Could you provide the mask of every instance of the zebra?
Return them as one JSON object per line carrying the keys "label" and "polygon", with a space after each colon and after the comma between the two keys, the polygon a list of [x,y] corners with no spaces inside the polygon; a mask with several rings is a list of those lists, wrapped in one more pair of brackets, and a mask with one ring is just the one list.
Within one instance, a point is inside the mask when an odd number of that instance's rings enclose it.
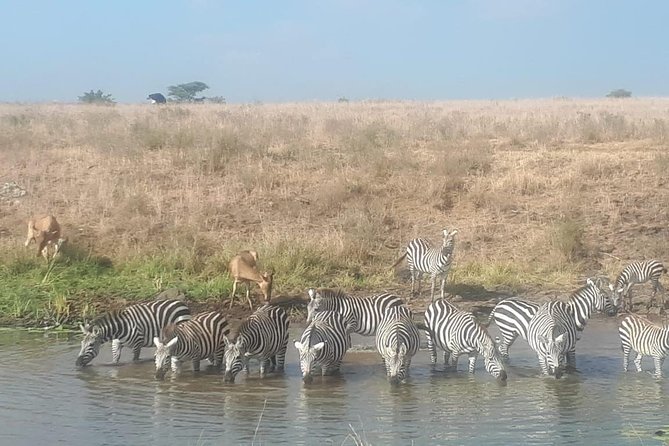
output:
{"label": "zebra", "polygon": [[283,308],[270,304],[265,304],[243,321],[237,331],[236,337],[232,340],[227,337],[223,337],[226,347],[224,355],[225,363],[225,382],[233,382],[238,372],[243,369],[248,370],[248,360],[253,357],[257,357],[260,362],[260,376],[264,377],[267,371],[275,371],[282,372],[284,368],[285,355],[287,350],[289,322],[287,313]]}
{"label": "zebra", "polygon": [[[659,280],[663,273],[667,273],[667,269],[659,260],[649,260],[647,261],[640,261],[634,262],[625,267],[616,279],[614,291],[617,298],[622,300],[624,310],[632,311],[632,304],[631,287],[635,284],[641,284],[650,281],[653,287],[653,293],[650,301],[648,307],[652,306],[655,302],[655,297],[658,290],[664,293],[664,287],[660,284]],[[664,311],[664,297],[662,294],[661,299],[661,305],[660,309]],[[625,305],[625,299],[627,299],[627,305]]]}
{"label": "zebra", "polygon": [[485,329],[470,312],[462,311],[444,299],[438,299],[427,307],[424,317],[424,321],[426,328],[427,345],[430,352],[432,366],[436,364],[437,359],[436,346],[444,350],[444,363],[448,366],[450,355],[451,365],[457,370],[458,357],[463,353],[469,354],[469,373],[473,374],[475,370],[475,365],[478,353],[483,356],[485,369],[500,382],[507,382],[507,373],[494,341]]}
{"label": "zebra", "polygon": [[85,326],[79,325],[84,337],[81,342],[81,349],[75,363],[79,367],[83,367],[92,361],[98,354],[101,345],[108,341],[112,340],[112,363],[118,364],[122,348],[126,344],[132,348],[134,361],[139,360],[141,348],[152,346],[154,337],[159,336],[161,329],[169,324],[182,322],[191,319],[190,309],[180,300],[157,300],[152,302],[131,305],[121,310],[104,314]]}
{"label": "zebra", "polygon": [[[424,239],[418,238],[411,240],[407,246],[406,251],[395,263],[392,268],[396,267],[400,263],[405,256],[411,276],[411,292],[412,296],[420,296],[421,279],[424,273],[430,274],[431,280],[431,301],[434,301],[434,296],[435,284],[437,277],[441,276],[440,297],[444,299],[444,290],[445,284],[453,259],[455,236],[458,233],[457,228],[449,232],[448,229],[443,229],[443,242],[441,247],[434,246],[428,241]],[[415,289],[416,280],[418,282],[417,287],[417,293]]]}
{"label": "zebra", "polygon": [[376,336],[376,348],[381,355],[385,364],[387,376],[391,384],[397,384],[407,378],[412,358],[419,349],[420,338],[417,326],[414,322],[411,310],[402,304],[387,308],[378,328]]}
{"label": "zebra", "polygon": [[160,337],[154,337],[153,341],[156,347],[155,357],[156,373],[156,378],[163,379],[171,363],[171,371],[176,374],[180,371],[180,363],[188,359],[192,360],[194,372],[200,371],[200,360],[207,358],[211,360],[214,366],[220,369],[222,362],[225,348],[224,337],[228,335],[230,331],[226,317],[217,311],[198,314],[189,320],[179,324],[169,324],[161,330]]}
{"label": "zebra", "polygon": [[345,319],[354,321],[353,332],[365,336],[373,336],[384,314],[388,308],[404,304],[403,299],[397,295],[386,293],[363,298],[351,296],[339,290],[323,289],[316,289],[312,288],[307,291],[310,300],[307,306],[308,313],[307,324],[311,322],[315,314],[320,311],[333,311],[341,313]]}
{"label": "zebra", "polygon": [[343,357],[351,345],[350,334],[355,325],[355,321],[351,319],[347,320],[339,313],[331,311],[322,311],[315,314],[313,319],[304,331],[300,340],[293,343],[299,352],[300,364],[305,384],[312,382],[311,371],[315,364],[320,367],[322,375],[327,375],[338,371]]}
{"label": "zebra", "polygon": [[527,338],[529,345],[537,354],[543,375],[553,374],[556,379],[560,378],[565,367],[564,359],[575,347],[577,326],[573,314],[573,306],[561,301],[550,301],[539,307],[536,313],[531,319],[528,327]]}
{"label": "zebra", "polygon": [[643,355],[647,355],[653,357],[655,368],[654,376],[657,378],[662,378],[662,366],[665,358],[669,353],[669,325],[659,326],[650,322],[645,319],[635,315],[630,315],[622,320],[619,329],[619,333],[621,340],[623,355],[623,371],[627,373],[630,350],[637,351],[637,356],[634,362],[638,373],[642,371],[641,364]]}
{"label": "zebra", "polygon": [[[498,345],[499,351],[505,361],[509,359],[508,350],[519,335],[526,340],[528,339],[528,328],[530,320],[536,313],[540,304],[515,297],[511,297],[501,301],[494,307],[486,324],[487,327],[494,320],[501,333],[502,337]],[[616,306],[606,293],[602,293],[602,287],[606,287],[606,283],[600,279],[586,279],[586,285],[573,292],[568,302],[573,308],[573,312],[578,332],[583,331],[591,314],[594,310],[599,311],[611,316],[616,313]],[[575,360],[575,356],[569,357]]]}

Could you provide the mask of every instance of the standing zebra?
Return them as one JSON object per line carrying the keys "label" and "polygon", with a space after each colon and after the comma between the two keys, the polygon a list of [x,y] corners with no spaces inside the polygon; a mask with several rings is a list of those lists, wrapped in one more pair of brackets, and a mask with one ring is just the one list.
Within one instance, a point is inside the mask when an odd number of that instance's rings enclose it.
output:
{"label": "standing zebra", "polygon": [[171,364],[171,369],[174,374],[179,373],[181,361],[192,360],[194,372],[200,371],[200,360],[212,357],[214,366],[220,369],[225,349],[224,339],[230,331],[226,317],[220,312],[214,311],[196,315],[191,319],[180,324],[170,324],[163,328],[159,337],[154,337],[154,343],[156,347],[155,357],[156,371],[156,378],[163,379]]}
{"label": "standing zebra", "polygon": [[404,304],[403,299],[396,295],[386,293],[364,298],[351,296],[339,290],[323,289],[312,289],[307,290],[310,300],[307,307],[308,312],[307,325],[311,322],[315,314],[320,311],[334,311],[340,313],[345,319],[354,321],[353,332],[366,336],[374,335],[380,322],[388,308]]}
{"label": "standing zebra", "polygon": [[191,319],[190,309],[180,300],[159,300],[151,302],[131,305],[119,311],[104,314],[85,326],[79,325],[85,337],[81,342],[81,349],[75,364],[80,367],[88,364],[97,356],[101,345],[108,341],[112,340],[112,361],[115,365],[119,362],[121,351],[125,343],[133,349],[133,360],[139,360],[141,348],[153,345],[153,338],[159,336],[161,329],[170,324],[182,322]]}
{"label": "standing zebra", "polygon": [[[502,300],[494,307],[486,324],[487,326],[494,320],[503,336],[498,346],[503,359],[508,360],[508,350],[519,335],[527,341],[529,321],[536,313],[540,304],[515,297]],[[616,310],[615,306],[607,294],[603,293],[602,289],[606,284],[600,279],[587,279],[586,285],[576,290],[570,297],[568,302],[572,309],[578,332],[583,331],[593,311],[603,312],[610,316],[615,314]],[[575,356],[571,357],[575,362]]]}
{"label": "standing zebra", "polygon": [[542,305],[531,319],[528,328],[528,342],[530,346],[537,354],[543,375],[553,374],[557,380],[565,367],[564,360],[570,351],[574,350],[577,329],[571,305],[560,301],[551,301]]}
{"label": "standing zebra", "polygon": [[[668,271],[661,262],[656,260],[650,260],[648,261],[640,261],[634,262],[625,267],[617,278],[615,284],[615,288],[616,298],[622,299],[623,309],[628,311],[632,311],[632,304],[631,287],[635,284],[641,284],[650,281],[653,287],[653,294],[648,306],[652,306],[655,302],[655,297],[658,290],[664,292],[664,287],[660,284],[659,280],[662,275]],[[661,296],[661,305],[660,309],[664,310],[664,296]],[[627,303],[625,306],[625,299],[627,299]]]}
{"label": "standing zebra", "polygon": [[[418,238],[411,240],[407,246],[406,251],[395,263],[392,268],[396,266],[406,257],[409,270],[411,274],[411,290],[412,296],[420,295],[421,280],[424,273],[430,274],[431,280],[431,300],[434,301],[434,296],[435,284],[437,277],[441,276],[440,297],[444,298],[444,287],[453,259],[455,236],[458,231],[455,229],[451,231],[443,229],[443,242],[441,247],[434,246],[428,241],[424,239]],[[418,282],[417,292],[415,292],[415,282]]]}
{"label": "standing zebra", "polygon": [[424,317],[428,349],[430,353],[432,365],[436,364],[437,357],[436,346],[444,350],[444,361],[447,366],[450,358],[452,366],[457,370],[458,357],[463,353],[469,354],[469,373],[473,374],[475,370],[475,364],[478,353],[483,356],[486,370],[501,382],[505,382],[507,378],[506,370],[492,338],[485,329],[476,319],[472,313],[459,310],[444,299],[438,299],[427,307]]}
{"label": "standing zebra", "polygon": [[419,349],[420,341],[419,333],[413,319],[411,310],[401,304],[387,309],[379,325],[376,337],[376,348],[383,358],[386,368],[388,379],[392,384],[397,384],[407,378],[412,358]]}
{"label": "standing zebra", "polygon": [[305,384],[312,382],[311,370],[316,366],[320,367],[322,375],[334,373],[338,371],[344,355],[351,345],[350,333],[354,327],[355,321],[346,321],[340,313],[329,311],[316,312],[313,319],[304,331],[300,341],[295,341],[294,345],[299,350],[300,364]]}
{"label": "standing zebra", "polygon": [[234,340],[223,339],[226,345],[225,355],[225,382],[233,382],[238,372],[248,367],[248,360],[253,357],[257,357],[260,362],[260,376],[264,377],[267,371],[273,371],[274,365],[268,370],[270,363],[276,364],[276,371],[283,372],[285,357],[287,348],[289,320],[284,308],[267,304],[257,310],[241,323]]}
{"label": "standing zebra", "polygon": [[669,353],[669,325],[659,326],[650,322],[645,319],[635,315],[630,315],[621,321],[619,329],[619,334],[621,339],[623,354],[623,370],[627,373],[630,351],[633,350],[637,352],[637,356],[634,362],[638,373],[642,371],[641,364],[643,355],[647,355],[653,357],[655,368],[654,376],[657,378],[662,378],[662,366],[665,358]]}

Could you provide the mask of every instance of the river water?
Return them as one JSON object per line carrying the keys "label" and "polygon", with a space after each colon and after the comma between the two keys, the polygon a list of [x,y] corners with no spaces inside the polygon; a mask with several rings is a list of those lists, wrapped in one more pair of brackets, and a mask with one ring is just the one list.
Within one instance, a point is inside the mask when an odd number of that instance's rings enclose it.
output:
{"label": "river water", "polygon": [[[235,384],[224,384],[221,375],[205,371],[196,376],[185,367],[183,375],[155,381],[151,349],[142,350],[143,362],[131,363],[132,352],[124,350],[120,366],[110,366],[110,347],[107,343],[91,365],[79,371],[74,365],[81,339],[78,335],[39,334],[15,331],[0,333],[0,445],[215,445],[260,444],[355,445],[354,435],[372,445],[588,444],[615,445],[663,444],[652,437],[654,432],[669,425],[669,377],[658,381],[649,374],[623,373],[616,319],[592,319],[577,346],[578,372],[559,380],[538,377],[538,361],[524,341],[518,340],[511,349],[508,385],[501,386],[483,370],[480,358],[475,376],[466,374],[466,357],[461,358],[459,372],[431,371],[428,352],[422,349],[413,360],[409,381],[393,388],[387,381],[376,351],[348,352],[339,377],[317,377],[309,386],[302,384],[296,349],[289,343],[286,374],[260,380],[257,376],[257,363],[252,362],[249,377],[239,376]],[[354,344],[371,346],[374,338],[355,337]],[[652,370],[652,360],[644,359],[644,369]],[[291,334],[297,339],[300,330],[295,326]]]}

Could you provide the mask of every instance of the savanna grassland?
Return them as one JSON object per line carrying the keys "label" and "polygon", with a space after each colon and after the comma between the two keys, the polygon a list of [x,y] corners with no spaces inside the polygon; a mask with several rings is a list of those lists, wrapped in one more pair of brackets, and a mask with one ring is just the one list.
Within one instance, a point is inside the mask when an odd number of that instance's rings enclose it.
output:
{"label": "savanna grassland", "polygon": [[[669,99],[553,100],[501,101],[314,103],[263,105],[117,105],[113,107],[74,105],[0,105],[0,184],[14,182],[27,193],[22,197],[0,197],[0,313],[2,321],[35,325],[73,322],[115,305],[146,298],[165,288],[180,287],[192,301],[218,307],[226,300],[232,286],[226,272],[228,259],[238,250],[254,248],[260,253],[261,269],[275,270],[274,296],[303,295],[307,286],[335,286],[360,294],[391,288],[406,294],[408,282],[389,268],[412,237],[421,236],[440,242],[441,228],[457,228],[456,261],[447,289],[473,298],[494,291],[529,293],[567,293],[595,273],[612,277],[630,260],[656,258],[668,260],[669,166]],[[32,214],[55,214],[69,240],[65,254],[48,270],[45,261],[35,256],[36,247],[24,248],[25,222]]]}

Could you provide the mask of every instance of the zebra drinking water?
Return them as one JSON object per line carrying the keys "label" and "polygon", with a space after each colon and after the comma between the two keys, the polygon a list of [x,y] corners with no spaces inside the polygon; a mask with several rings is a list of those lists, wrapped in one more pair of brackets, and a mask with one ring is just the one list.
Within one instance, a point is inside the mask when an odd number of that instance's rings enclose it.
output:
{"label": "zebra drinking water", "polygon": [[304,331],[300,341],[295,341],[294,345],[299,352],[301,369],[304,383],[309,383],[313,380],[311,373],[313,368],[320,367],[322,375],[327,375],[338,371],[344,355],[351,345],[350,334],[356,323],[352,320],[346,321],[340,313],[329,311],[320,311],[315,314],[311,322]]}
{"label": "zebra drinking water", "polygon": [[619,334],[621,339],[623,355],[623,370],[627,373],[630,351],[633,350],[637,352],[637,356],[634,362],[638,373],[642,371],[641,362],[644,355],[650,356],[654,359],[655,370],[654,375],[657,379],[662,377],[662,367],[664,360],[669,353],[669,325],[660,326],[652,323],[645,319],[635,315],[630,315],[622,320],[619,327]]}
{"label": "zebra drinking water", "polygon": [[369,297],[356,297],[348,295],[340,290],[322,289],[312,289],[307,290],[310,300],[307,307],[308,312],[307,325],[311,322],[315,314],[320,311],[332,311],[340,313],[347,320],[355,321],[353,332],[366,336],[371,336],[375,334],[378,326],[388,308],[405,304],[401,297],[391,294],[385,293]]}
{"label": "zebra drinking water", "polygon": [[528,343],[538,356],[542,374],[546,375],[553,374],[556,379],[560,378],[565,367],[564,360],[569,351],[573,351],[576,340],[576,323],[572,311],[572,306],[564,302],[558,301],[550,301],[539,307],[535,315],[531,318],[528,328]]}
{"label": "zebra drinking water", "polygon": [[[616,279],[614,291],[617,299],[621,299],[623,304],[623,310],[632,311],[632,302],[631,289],[633,285],[643,283],[650,281],[653,287],[653,293],[650,301],[647,307],[651,307],[655,302],[655,298],[658,290],[664,293],[664,287],[660,284],[659,280],[663,273],[667,273],[667,270],[662,263],[656,260],[651,260],[647,261],[640,261],[634,262],[625,267]],[[662,294],[660,310],[664,310],[664,297]]]}
{"label": "zebra drinking water", "polygon": [[387,309],[379,325],[376,337],[376,348],[383,358],[386,368],[388,379],[392,384],[397,384],[407,378],[412,358],[419,349],[420,341],[419,333],[413,319],[411,310],[401,304]]}
{"label": "zebra drinking water", "polygon": [[444,350],[444,361],[447,366],[450,358],[450,365],[456,369],[459,356],[465,352],[469,357],[469,373],[473,374],[475,370],[475,364],[478,353],[483,356],[485,369],[494,377],[501,382],[506,382],[507,374],[501,358],[492,338],[485,329],[476,319],[472,313],[460,310],[444,299],[438,299],[427,307],[424,317],[428,349],[430,353],[432,365],[436,364],[437,357],[436,346]]}
{"label": "zebra drinking water", "polygon": [[[528,326],[531,319],[536,313],[540,304],[515,297],[502,300],[494,307],[486,324],[487,327],[494,320],[502,335],[498,348],[503,359],[508,360],[509,356],[508,350],[519,335],[527,341]],[[607,294],[603,292],[601,288],[607,288],[612,291],[612,286],[601,279],[587,279],[586,285],[573,292],[568,302],[572,309],[578,332],[583,331],[593,311],[599,311],[611,316],[616,313],[616,307]]]}
{"label": "zebra drinking water", "polygon": [[[411,290],[412,296],[420,295],[421,280],[423,274],[430,274],[431,280],[431,301],[434,301],[434,295],[435,285],[437,277],[441,276],[440,297],[444,298],[444,289],[446,280],[453,260],[453,256],[455,237],[458,231],[455,229],[451,231],[443,229],[443,241],[440,247],[434,246],[428,241],[421,238],[412,239],[407,246],[406,251],[395,263],[392,267],[397,266],[405,256],[411,276]],[[415,281],[419,282],[417,292],[415,290]]]}
{"label": "zebra drinking water", "polygon": [[112,340],[112,361],[115,365],[119,362],[121,351],[124,345],[129,345],[133,351],[133,360],[139,360],[141,348],[153,345],[153,338],[159,336],[161,329],[170,324],[182,322],[191,319],[190,309],[184,303],[178,300],[159,300],[151,302],[131,305],[119,311],[104,314],[85,326],[79,325],[85,337],[81,342],[81,349],[75,363],[79,367],[85,366],[97,356],[101,345],[108,341]]}
{"label": "zebra drinking water", "polygon": [[274,366],[269,370],[270,362],[276,365],[276,371],[282,372],[284,368],[285,355],[287,350],[289,322],[288,317],[284,309],[278,306],[267,304],[257,310],[241,323],[236,336],[232,341],[225,337],[226,350],[224,354],[225,364],[225,382],[233,382],[238,372],[248,367],[248,359],[255,357],[260,360],[260,376],[264,377],[267,371],[273,372]]}
{"label": "zebra drinking water", "polygon": [[154,343],[156,347],[155,357],[156,371],[156,378],[163,379],[171,364],[171,369],[174,374],[179,373],[181,361],[192,360],[193,368],[196,372],[200,370],[200,359],[212,358],[214,366],[220,369],[224,355],[225,347],[224,339],[230,331],[226,317],[220,312],[214,311],[196,315],[192,319],[179,324],[170,324],[163,328],[159,337],[154,337]]}

